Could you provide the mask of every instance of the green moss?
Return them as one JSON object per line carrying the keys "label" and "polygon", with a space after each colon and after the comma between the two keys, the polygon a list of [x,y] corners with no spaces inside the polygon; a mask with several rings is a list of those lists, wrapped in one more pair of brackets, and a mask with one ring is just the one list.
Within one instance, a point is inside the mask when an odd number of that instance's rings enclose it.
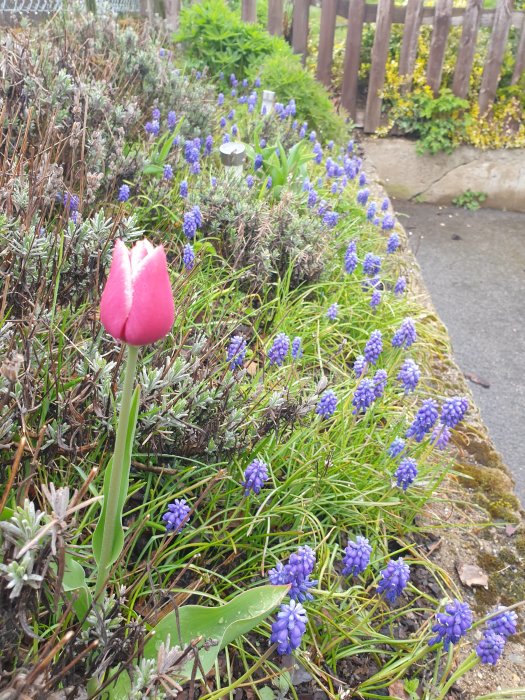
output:
{"label": "green moss", "polygon": [[522,532],[516,536],[514,542],[517,551],[519,555],[525,557],[525,532]]}
{"label": "green moss", "polygon": [[519,500],[512,492],[512,485],[508,476],[500,469],[469,464],[458,464],[456,468],[463,476],[458,477],[461,483],[474,491],[474,502],[486,510],[493,519],[511,522],[519,522],[518,512],[520,508]]}
{"label": "green moss", "polygon": [[498,604],[511,605],[525,599],[525,580],[521,574],[521,569],[519,560],[510,548],[502,548],[497,556],[484,552],[480,552],[477,558],[477,563],[488,576],[488,589],[475,589],[476,610],[479,614],[483,614],[489,609]]}

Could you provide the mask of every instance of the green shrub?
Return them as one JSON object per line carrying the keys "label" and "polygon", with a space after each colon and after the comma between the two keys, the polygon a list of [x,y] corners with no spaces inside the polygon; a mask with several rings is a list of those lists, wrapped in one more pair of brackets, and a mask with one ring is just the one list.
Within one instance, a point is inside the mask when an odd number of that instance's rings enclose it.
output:
{"label": "green shrub", "polygon": [[275,92],[279,101],[285,103],[291,99],[295,99],[299,116],[307,121],[310,128],[314,129],[325,139],[331,139],[344,138],[345,134],[348,129],[342,117],[336,113],[332,103],[325,89],[308,73],[304,70],[297,56],[289,55],[284,61],[282,56],[272,55],[267,58],[260,64],[252,67],[252,77],[259,75],[262,85]]}
{"label": "green shrub", "polygon": [[234,72],[237,77],[244,78],[252,64],[258,64],[262,58],[271,54],[279,54],[288,60],[291,50],[282,39],[270,36],[265,30],[256,24],[246,24],[240,18],[240,14],[231,11],[222,0],[207,0],[202,3],[192,5],[184,9],[181,15],[180,33],[175,38],[183,44],[187,57],[194,66],[200,68],[208,67],[212,75],[218,75],[222,70],[227,75]]}

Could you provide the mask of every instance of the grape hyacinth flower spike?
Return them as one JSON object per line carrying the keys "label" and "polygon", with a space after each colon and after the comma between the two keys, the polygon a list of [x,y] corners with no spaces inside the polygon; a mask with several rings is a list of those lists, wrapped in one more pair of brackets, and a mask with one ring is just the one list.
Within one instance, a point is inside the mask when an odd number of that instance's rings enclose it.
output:
{"label": "grape hyacinth flower spike", "polygon": [[476,654],[479,658],[482,664],[496,665],[504,650],[506,639],[501,635],[497,634],[494,630],[488,629],[479,643],[476,648]]}
{"label": "grape hyacinth flower spike", "polygon": [[456,599],[447,604],[444,612],[437,612],[436,617],[437,622],[433,625],[432,630],[437,635],[429,641],[429,645],[434,646],[443,640],[443,646],[446,652],[451,644],[456,644],[466,633],[471,626],[473,620],[472,613],[467,603],[463,603]]}
{"label": "grape hyacinth flower spike", "polygon": [[243,486],[245,490],[245,496],[248,496],[251,491],[256,495],[259,494],[264,483],[268,478],[268,468],[266,463],[262,460],[258,459],[254,459],[247,467],[244,473],[244,479]]}
{"label": "grape hyacinth flower spike", "polygon": [[401,557],[396,560],[391,560],[386,567],[380,573],[380,581],[378,587],[378,593],[383,594],[388,602],[394,603],[406,587],[408,583],[410,575],[410,568]]}
{"label": "grape hyacinth flower spike", "polygon": [[168,505],[168,511],[163,515],[162,520],[165,522],[167,531],[176,533],[182,529],[187,523],[187,521],[191,508],[184,499],[176,499],[174,502]]}
{"label": "grape hyacinth flower spike", "polygon": [[332,390],[328,390],[324,392],[319,401],[316,408],[316,413],[321,416],[325,419],[329,418],[334,415],[337,405],[338,400],[336,395]]}
{"label": "grape hyacinth flower spike", "polygon": [[284,333],[279,333],[276,337],[272,345],[267,353],[270,365],[274,364],[278,366],[282,365],[289,350],[290,344],[289,337]]}
{"label": "grape hyacinth flower spike", "polygon": [[232,371],[237,368],[243,366],[245,359],[247,348],[247,343],[244,337],[236,334],[231,340],[227,350],[227,359],[230,364],[230,368]]}
{"label": "grape hyacinth flower spike", "polygon": [[337,319],[338,311],[338,304],[336,303],[332,303],[334,304],[331,304],[327,312],[326,313],[327,318],[332,321]]}
{"label": "grape hyacinth flower spike", "polygon": [[397,486],[405,491],[414,481],[418,472],[416,461],[412,458],[406,457],[408,458],[403,459],[395,473],[395,475],[397,482]]}
{"label": "grape hyacinth flower spike", "polygon": [[343,560],[343,565],[342,574],[345,576],[356,576],[365,571],[370,562],[372,548],[367,538],[358,535],[354,541],[349,541],[345,549]]}
{"label": "grape hyacinth flower spike", "polygon": [[518,620],[516,612],[508,609],[503,606],[499,606],[496,610],[497,613],[487,620],[487,627],[492,630],[497,634],[506,638],[515,634],[517,630],[517,620]]}
{"label": "grape hyacinth flower spike", "polygon": [[376,330],[371,333],[370,337],[365,346],[364,352],[364,356],[367,363],[375,365],[383,349],[382,335],[380,330]]}
{"label": "grape hyacinth flower spike", "polygon": [[302,638],[306,630],[307,619],[306,612],[301,603],[292,600],[289,604],[282,604],[276,619],[272,625],[270,643],[277,643],[277,652],[281,655],[289,654],[300,646]]}

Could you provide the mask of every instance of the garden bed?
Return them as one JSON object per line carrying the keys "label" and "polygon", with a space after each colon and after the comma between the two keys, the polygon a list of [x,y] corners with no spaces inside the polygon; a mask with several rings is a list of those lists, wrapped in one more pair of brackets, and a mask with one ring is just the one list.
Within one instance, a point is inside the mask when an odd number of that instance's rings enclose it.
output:
{"label": "garden bed", "polygon": [[[2,281],[0,439],[4,484],[1,513],[3,541],[0,593],[1,638],[0,685],[7,697],[82,697],[88,684],[89,696],[154,697],[165,682],[184,697],[331,697],[470,697],[454,683],[458,661],[478,665],[475,649],[495,604],[512,605],[524,596],[507,572],[522,563],[522,527],[510,480],[476,418],[476,410],[452,363],[446,333],[428,304],[415,263],[384,192],[375,189],[350,138],[318,141],[314,127],[344,134],[345,126],[332,112],[321,124],[302,125],[303,96],[262,115],[260,89],[274,87],[249,74],[207,76],[189,68],[161,31],[71,11],[41,28],[3,36],[1,217]],[[97,534],[102,490],[115,442],[115,410],[121,408],[124,349],[100,324],[99,309],[116,238],[131,246],[144,236],[165,248],[175,303],[175,323],[165,339],[141,349],[138,379],[142,389],[124,513],[124,546],[103,585],[101,603],[89,604],[83,618],[78,604],[90,599],[97,576]],[[507,536],[514,559],[485,591],[471,598],[475,627],[446,653],[434,614],[453,599],[472,596],[454,577],[454,547],[461,552],[464,532],[489,544]],[[284,596],[268,582],[294,584],[290,592],[304,604],[307,618],[305,633],[280,643],[275,622],[276,601],[261,618],[260,601]],[[221,166],[218,145],[234,138],[248,145],[243,177]],[[156,659],[156,646],[177,644],[190,659],[216,659],[203,672]],[[242,614],[251,623],[229,638],[221,614],[242,595],[253,601]],[[212,633],[197,634],[187,623],[192,604],[205,605],[216,622]],[[62,510],[50,491],[52,483],[66,500],[78,489],[74,513]],[[506,671],[484,670],[486,689],[507,681]],[[71,560],[86,573],[86,586],[71,586]],[[443,530],[443,518],[453,516],[454,528]],[[513,655],[518,636],[507,645]]]}

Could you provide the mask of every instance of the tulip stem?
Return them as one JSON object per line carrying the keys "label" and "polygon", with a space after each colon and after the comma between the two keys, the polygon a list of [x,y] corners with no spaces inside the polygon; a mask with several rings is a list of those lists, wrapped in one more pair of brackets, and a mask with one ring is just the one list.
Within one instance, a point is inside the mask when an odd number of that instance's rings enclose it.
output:
{"label": "tulip stem", "polygon": [[124,381],[121,399],[121,403],[110,477],[110,485],[106,507],[106,517],[95,591],[95,600],[99,597],[105,587],[110,571],[112,546],[115,538],[115,530],[118,505],[118,497],[124,487],[127,491],[128,485],[121,483],[123,473],[127,434],[139,348],[138,346],[127,345],[127,359],[124,374]]}

